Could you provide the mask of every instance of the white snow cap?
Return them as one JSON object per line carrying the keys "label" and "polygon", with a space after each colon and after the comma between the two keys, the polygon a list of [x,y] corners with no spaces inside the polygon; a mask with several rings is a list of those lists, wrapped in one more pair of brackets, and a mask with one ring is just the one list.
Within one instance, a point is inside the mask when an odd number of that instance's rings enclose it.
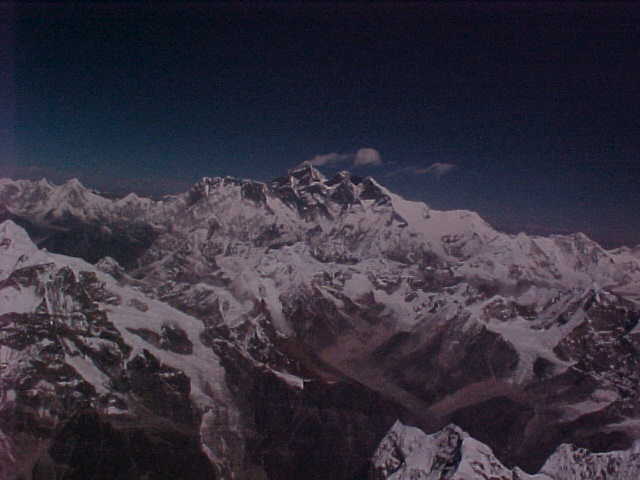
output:
{"label": "white snow cap", "polygon": [[18,225],[12,220],[6,220],[0,224],[0,241],[4,238],[13,240],[17,242],[23,242],[32,243],[30,238],[26,231],[22,227]]}

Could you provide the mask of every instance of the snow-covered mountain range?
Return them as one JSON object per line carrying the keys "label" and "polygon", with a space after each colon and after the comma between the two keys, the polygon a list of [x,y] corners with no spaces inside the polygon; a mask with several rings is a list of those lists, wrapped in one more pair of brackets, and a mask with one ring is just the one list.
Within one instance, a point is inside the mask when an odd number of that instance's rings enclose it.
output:
{"label": "snow-covered mountain range", "polygon": [[400,422],[396,422],[381,442],[373,457],[370,475],[371,480],[424,480],[445,478],[455,480],[475,480],[480,479],[503,480],[568,480],[605,479],[630,480],[640,478],[640,443],[636,443],[631,449],[623,451],[613,451],[605,453],[595,453],[567,444],[561,445],[547,460],[537,474],[529,474],[516,467],[512,469],[508,468],[497,459],[489,447],[473,438],[460,428],[452,424],[429,436],[417,428],[404,425]]}
{"label": "snow-covered mountain range", "polygon": [[[5,453],[0,462],[30,469],[65,469],[80,478],[88,472],[55,454],[80,431],[80,421],[112,429],[112,439],[131,431],[153,445],[155,427],[174,442],[189,444],[190,465],[201,466],[190,478],[294,478],[313,465],[316,478],[361,478],[369,471],[368,458],[397,418],[429,432],[447,431],[452,423],[491,449],[512,478],[546,468],[562,443],[597,451],[628,450],[640,436],[640,249],[606,250],[582,234],[541,237],[500,233],[471,211],[437,211],[397,196],[371,178],[357,178],[344,171],[328,179],[308,163],[269,183],[229,178],[203,178],[186,193],[155,200],[134,195],[115,199],[83,187],[76,179],[57,187],[46,182],[0,179],[0,297],[4,435]],[[337,443],[345,456],[327,465],[322,459],[332,455]],[[19,458],[19,445],[35,446]],[[163,478],[158,471],[144,470],[153,478]]]}

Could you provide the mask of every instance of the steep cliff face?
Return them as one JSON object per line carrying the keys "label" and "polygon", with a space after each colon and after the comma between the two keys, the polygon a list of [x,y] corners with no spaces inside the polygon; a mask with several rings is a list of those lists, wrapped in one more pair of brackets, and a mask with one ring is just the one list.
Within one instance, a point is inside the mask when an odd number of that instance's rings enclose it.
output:
{"label": "steep cliff face", "polygon": [[[639,437],[640,359],[640,255],[633,249],[606,250],[582,234],[545,237],[501,234],[470,211],[437,211],[399,197],[370,178],[360,179],[343,171],[329,180],[308,164],[268,183],[230,178],[203,178],[186,193],[154,201],[133,195],[111,200],[74,182],[57,187],[44,182],[0,180],[4,216],[24,224],[41,247],[85,257],[96,266],[40,251],[29,239],[20,241],[28,262],[17,252],[1,267],[3,313],[14,316],[5,331],[30,322],[42,304],[77,309],[111,335],[103,348],[114,354],[91,361],[102,374],[142,379],[138,390],[146,390],[146,375],[156,364],[141,353],[145,349],[158,363],[192,375],[168,357],[217,365],[213,404],[228,405],[228,439],[206,454],[226,472],[255,471],[273,478],[294,473],[309,446],[299,438],[277,454],[290,461],[288,473],[276,469],[266,459],[275,451],[261,440],[274,423],[257,421],[261,395],[274,391],[273,401],[295,418],[294,402],[311,403],[318,412],[335,410],[333,403],[317,404],[319,398],[332,398],[336,381],[347,398],[380,398],[382,416],[366,413],[371,431],[354,415],[336,411],[341,423],[354,418],[352,444],[367,445],[352,456],[362,459],[398,415],[432,433],[453,422],[490,447],[504,464],[536,472],[562,442],[597,450],[626,449]],[[208,407],[196,405],[180,416],[212,425]],[[84,355],[94,355],[95,346],[78,346],[89,333],[75,333],[69,344]],[[124,299],[113,306],[100,284]],[[176,320],[167,322],[157,309],[170,307]],[[177,391],[192,399],[197,380],[191,380],[189,393],[176,384]],[[302,416],[311,425],[323,413]],[[274,382],[287,390],[284,397],[272,386]],[[146,397],[131,390],[148,410]],[[323,395],[311,394],[317,386]]]}

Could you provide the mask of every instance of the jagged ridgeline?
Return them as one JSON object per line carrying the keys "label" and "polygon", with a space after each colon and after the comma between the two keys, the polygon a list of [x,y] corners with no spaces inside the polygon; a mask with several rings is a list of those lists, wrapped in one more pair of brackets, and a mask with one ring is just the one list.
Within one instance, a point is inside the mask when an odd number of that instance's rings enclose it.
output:
{"label": "jagged ridgeline", "polygon": [[130,195],[116,199],[85,188],[76,179],[58,187],[47,182],[0,179],[0,479],[52,479],[394,479],[417,478],[592,479],[606,471],[607,479],[636,479],[639,460],[634,441],[640,437],[640,249],[606,250],[582,234],[541,237],[500,233],[471,211],[438,211],[396,195],[371,178],[357,178],[344,171],[328,179],[308,163],[269,183],[231,178],[203,178],[187,192],[157,200]]}

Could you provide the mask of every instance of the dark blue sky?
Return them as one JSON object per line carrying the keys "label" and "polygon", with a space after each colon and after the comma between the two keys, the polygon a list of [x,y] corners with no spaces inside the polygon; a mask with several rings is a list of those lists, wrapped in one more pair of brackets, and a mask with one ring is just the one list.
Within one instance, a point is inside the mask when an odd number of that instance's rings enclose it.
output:
{"label": "dark blue sky", "polygon": [[[609,245],[640,243],[640,187],[640,77],[640,8],[633,5],[483,3],[304,5],[254,3],[239,7],[163,3],[152,8],[129,3],[88,3],[82,6],[52,2],[35,4],[20,3],[2,32],[13,64],[13,85],[6,66],[2,84],[8,106],[15,101],[15,118],[7,107],[1,121],[15,129],[15,151],[5,145],[0,162],[0,175],[65,177],[77,176],[92,187],[160,192],[180,190],[202,175],[230,175],[268,180],[303,160],[328,161],[325,172],[346,168],[374,177],[405,196],[425,201],[434,207],[475,209],[498,227],[536,232],[582,231]],[[377,149],[382,165],[354,166],[355,152],[364,147]]]}

